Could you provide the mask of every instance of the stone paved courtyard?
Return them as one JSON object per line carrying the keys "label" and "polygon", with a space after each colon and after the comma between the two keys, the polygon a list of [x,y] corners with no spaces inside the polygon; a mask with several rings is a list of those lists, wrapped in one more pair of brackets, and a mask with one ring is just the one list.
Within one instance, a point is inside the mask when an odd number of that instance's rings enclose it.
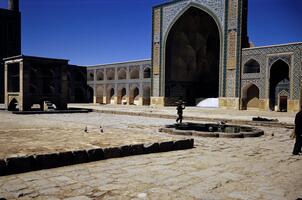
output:
{"label": "stone paved courtyard", "polygon": [[[100,147],[112,147],[133,144],[150,143],[164,141],[170,141],[177,138],[170,135],[165,135],[157,133],[158,129],[165,124],[169,123],[173,123],[173,120],[162,120],[158,121],[151,118],[142,118],[102,114],[95,113],[81,114],[63,114],[41,115],[14,115],[4,111],[0,113],[0,159],[9,157],[30,155],[40,153],[49,153],[61,151],[88,149]],[[99,129],[102,125],[103,133]],[[87,127],[88,132],[83,131]]]}
{"label": "stone paved courtyard", "polygon": [[[109,199],[199,199],[208,200],[267,199],[294,200],[302,196],[302,156],[291,156],[294,141],[288,138],[292,130],[283,128],[258,127],[265,131],[265,135],[258,138],[233,139],[225,138],[201,138],[195,137],[195,149],[152,154],[105,160],[89,163],[0,177],[0,196],[9,199]],[[63,148],[84,148],[97,144],[105,145],[122,142],[135,142],[171,139],[170,135],[157,132],[159,126],[175,122],[171,119],[167,119],[135,116],[103,114],[99,113],[50,115],[14,115],[1,110],[0,117],[1,134],[0,139],[1,156],[4,157],[8,154],[25,154],[40,146],[39,151],[59,150]],[[101,135],[99,128],[100,124],[104,129],[103,135],[109,135],[106,141],[96,139]],[[83,133],[84,126],[88,126],[89,133]],[[8,147],[11,146],[19,147],[14,151]],[[183,136],[173,136],[173,138],[183,138]],[[220,116],[228,117],[222,113]]]}

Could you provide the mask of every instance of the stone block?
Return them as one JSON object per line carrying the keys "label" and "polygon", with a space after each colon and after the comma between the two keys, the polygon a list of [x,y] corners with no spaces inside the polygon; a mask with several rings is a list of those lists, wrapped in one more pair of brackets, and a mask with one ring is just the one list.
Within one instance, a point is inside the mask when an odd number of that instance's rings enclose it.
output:
{"label": "stone block", "polygon": [[174,142],[174,149],[176,150],[189,149],[194,147],[194,140],[192,139],[187,139],[185,140],[179,140]]}
{"label": "stone block", "polygon": [[136,145],[131,145],[132,155],[139,155],[144,153],[143,148],[143,144],[134,144]]}
{"label": "stone block", "polygon": [[130,145],[126,145],[121,147],[120,148],[120,153],[122,157],[127,156],[133,155],[132,154],[132,149]]}
{"label": "stone block", "polygon": [[78,151],[73,151],[73,158],[74,164],[84,163],[88,162],[88,155],[86,151],[87,150],[80,150]]}
{"label": "stone block", "polygon": [[35,159],[36,160],[35,164],[35,168],[38,169],[47,169],[56,167],[60,166],[59,163],[59,157],[57,153],[50,153],[52,154],[47,154],[37,155]]}
{"label": "stone block", "polygon": [[219,134],[214,132],[205,132],[193,131],[193,135],[192,133],[193,136],[206,137],[219,137]]}
{"label": "stone block", "polygon": [[95,149],[91,149],[87,151],[88,155],[88,158],[89,162],[96,161],[104,159],[104,153],[103,149],[99,148]]}
{"label": "stone block", "polygon": [[144,144],[143,146],[143,150],[145,154],[152,153],[160,152],[159,151],[159,143],[154,143],[152,144]]}
{"label": "stone block", "polygon": [[241,133],[219,133],[219,137],[224,138],[243,138],[243,134]]}
{"label": "stone block", "polygon": [[174,150],[174,145],[173,141],[169,141],[167,142],[163,142],[159,143],[159,152],[163,152],[170,151]]}
{"label": "stone block", "polygon": [[178,130],[174,129],[172,132],[173,135],[182,135],[191,136],[193,131],[187,130]]}
{"label": "stone block", "polygon": [[116,147],[111,147],[113,148],[105,148],[104,151],[104,155],[105,159],[112,158],[116,158],[121,156],[120,148]]}
{"label": "stone block", "polygon": [[58,155],[58,166],[64,166],[71,165],[75,162],[74,161],[73,153],[70,151],[66,152],[60,152]]}
{"label": "stone block", "polygon": [[7,158],[6,161],[7,169],[7,173],[10,174],[26,172],[31,171],[34,169],[35,161],[33,156],[28,156],[24,157],[17,157]]}
{"label": "stone block", "polygon": [[0,176],[6,175],[6,168],[7,170],[6,165],[6,161],[1,159],[0,162]]}

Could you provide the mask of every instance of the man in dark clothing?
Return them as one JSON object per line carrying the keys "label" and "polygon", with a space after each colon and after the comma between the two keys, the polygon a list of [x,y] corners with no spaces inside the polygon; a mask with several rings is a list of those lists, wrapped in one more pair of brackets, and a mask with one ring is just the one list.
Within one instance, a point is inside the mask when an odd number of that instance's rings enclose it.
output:
{"label": "man in dark clothing", "polygon": [[185,108],[184,102],[181,100],[180,101],[178,104],[176,109],[177,109],[178,118],[176,120],[177,124],[179,120],[181,124],[182,122],[183,117],[182,114],[183,116],[183,111]]}
{"label": "man in dark clothing", "polygon": [[295,145],[293,151],[293,155],[299,155],[297,154],[301,153],[302,143],[302,107],[301,105],[300,111],[296,114],[295,121],[295,134],[296,140]]}

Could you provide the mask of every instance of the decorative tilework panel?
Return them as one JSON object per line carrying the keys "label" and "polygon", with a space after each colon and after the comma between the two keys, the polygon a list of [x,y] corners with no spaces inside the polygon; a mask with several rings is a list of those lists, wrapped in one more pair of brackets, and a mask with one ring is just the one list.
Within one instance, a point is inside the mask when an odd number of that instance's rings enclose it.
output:
{"label": "decorative tilework panel", "polygon": [[[255,48],[243,49],[242,52],[242,68],[245,62],[252,58],[258,61],[260,65],[260,95],[265,93],[265,96],[261,96],[260,98],[268,98],[268,93],[269,88],[268,86],[269,70],[271,66],[276,60],[281,59],[288,63],[291,68],[290,75],[290,99],[295,100],[300,99],[301,83],[302,71],[301,67],[302,67],[301,59],[302,43],[295,43],[291,44],[279,45]],[[245,74],[242,74],[242,85],[244,80],[253,80]],[[262,90],[266,91],[263,93]]]}
{"label": "decorative tilework panel", "polygon": [[185,8],[191,3],[201,5],[203,6],[215,14],[219,21],[222,28],[222,30],[224,26],[225,0],[187,0],[183,1],[177,2],[176,3],[166,6],[163,7],[163,17],[162,22],[163,20],[162,31],[162,36],[165,36],[169,28],[175,19],[183,10]]}

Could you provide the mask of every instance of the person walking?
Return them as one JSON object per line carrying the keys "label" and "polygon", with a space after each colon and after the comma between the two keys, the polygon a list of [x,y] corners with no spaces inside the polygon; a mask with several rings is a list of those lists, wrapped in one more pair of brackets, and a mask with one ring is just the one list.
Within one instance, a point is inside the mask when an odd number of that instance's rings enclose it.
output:
{"label": "person walking", "polygon": [[296,114],[295,121],[295,129],[294,129],[296,140],[293,151],[293,155],[299,155],[300,152],[301,154],[302,142],[302,107],[301,105],[300,111]]}
{"label": "person walking", "polygon": [[179,120],[180,123],[182,123],[183,117],[183,110],[185,109],[185,105],[183,101],[181,99],[178,103],[176,110],[177,109],[178,118],[176,120],[177,124]]}

